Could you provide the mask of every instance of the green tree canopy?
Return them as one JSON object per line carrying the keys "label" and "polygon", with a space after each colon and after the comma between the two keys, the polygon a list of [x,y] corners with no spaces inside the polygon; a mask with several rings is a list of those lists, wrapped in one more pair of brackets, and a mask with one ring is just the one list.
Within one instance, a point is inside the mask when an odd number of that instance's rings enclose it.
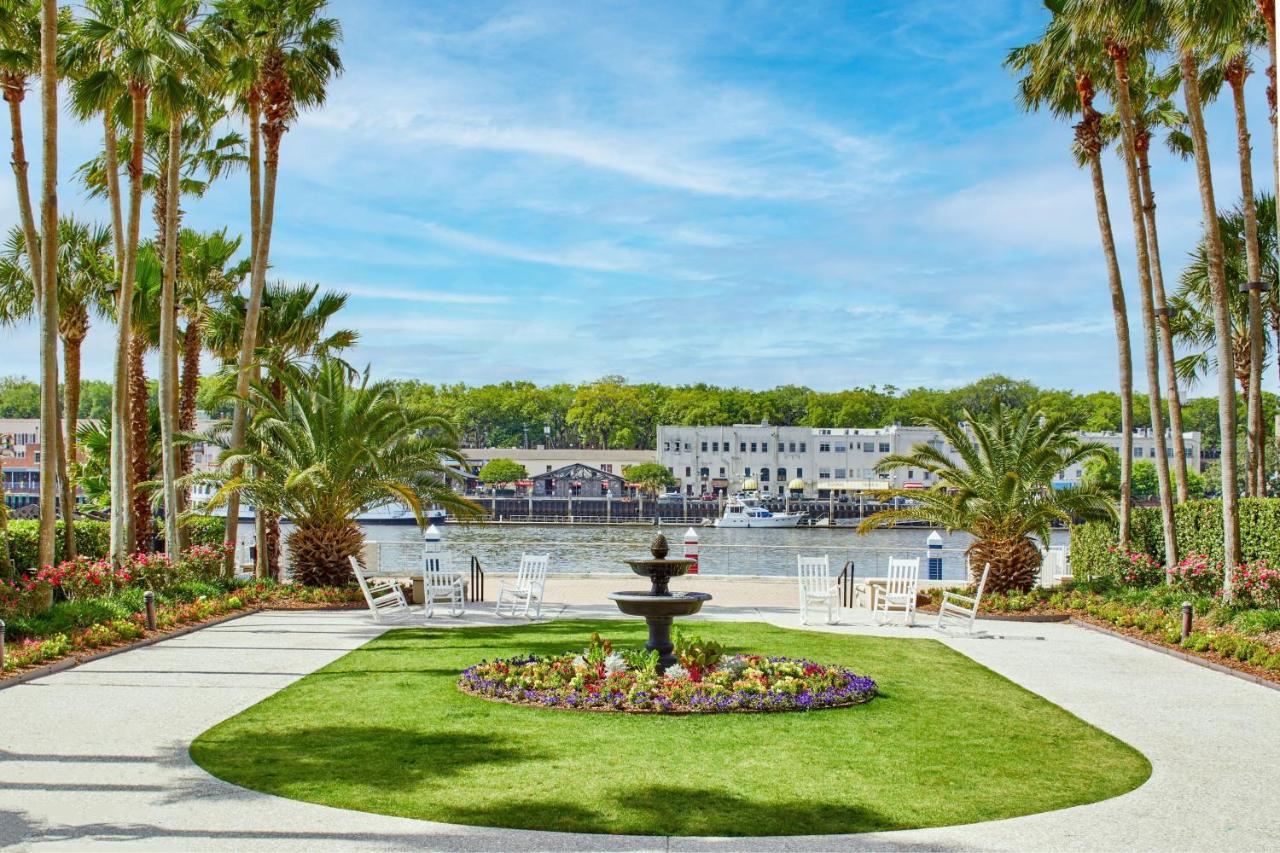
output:
{"label": "green tree canopy", "polygon": [[508,484],[527,478],[527,472],[526,467],[508,458],[495,458],[486,463],[479,472],[479,479],[487,485]]}
{"label": "green tree canopy", "polygon": [[638,483],[647,492],[655,494],[677,484],[676,479],[666,467],[656,462],[646,462],[624,468],[623,474],[629,482]]}

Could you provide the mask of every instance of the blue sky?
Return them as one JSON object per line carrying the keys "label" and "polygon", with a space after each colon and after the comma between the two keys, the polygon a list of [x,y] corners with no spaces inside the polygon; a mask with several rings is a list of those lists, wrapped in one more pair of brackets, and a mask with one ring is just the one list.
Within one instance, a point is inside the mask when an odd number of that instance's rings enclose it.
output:
{"label": "blue sky", "polygon": [[[362,333],[354,358],[381,376],[433,381],[582,381],[609,374],[670,383],[702,381],[756,387],[795,382],[826,390],[868,384],[952,386],[998,371],[1054,387],[1090,390],[1115,386],[1112,323],[1088,179],[1069,158],[1070,128],[1015,109],[1013,81],[1000,65],[1007,49],[1035,38],[1045,20],[1039,3],[1020,0],[812,3],[442,3],[355,0],[332,5],[345,27],[345,69],[323,110],[305,114],[285,139],[272,257],[276,277],[317,282],[353,294],[343,322]],[[1192,169],[1160,152],[1154,170],[1167,279],[1174,279],[1199,230],[1199,201]],[[244,177],[234,176],[187,206],[189,225],[247,231]],[[1239,187],[1229,103],[1211,107],[1211,135],[1220,201],[1234,202]],[[0,373],[37,373],[30,328],[4,333]],[[61,173],[67,177],[98,145],[97,134],[64,118]],[[1134,286],[1121,164],[1108,159],[1116,236],[1126,252],[1126,286]],[[1259,186],[1271,180],[1261,74],[1250,90]],[[85,376],[108,378],[111,340],[101,329],[88,342]],[[62,189],[62,208],[102,215],[68,180]],[[0,188],[0,226],[16,222],[11,182]],[[38,140],[34,98],[27,105],[31,148]]]}

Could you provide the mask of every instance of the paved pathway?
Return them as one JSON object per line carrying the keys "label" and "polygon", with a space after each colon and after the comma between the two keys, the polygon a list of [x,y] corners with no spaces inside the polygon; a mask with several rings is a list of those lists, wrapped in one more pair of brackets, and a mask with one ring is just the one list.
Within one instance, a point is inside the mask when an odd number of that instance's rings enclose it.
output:
{"label": "paved pathway", "polygon": [[[1275,774],[1280,762],[1280,693],[1105,636],[1063,624],[984,623],[990,638],[944,640],[964,653],[1134,745],[1152,760],[1152,780],[1134,792],[1102,803],[986,824],[865,835],[761,839],[640,838],[544,833],[463,827],[341,810],[253,793],[214,779],[192,764],[186,752],[193,737],[380,633],[362,611],[261,613],[0,691],[0,849],[81,849],[110,843],[130,849],[177,850],[388,850],[405,848],[463,850],[924,850],[943,849],[1064,850],[1249,850],[1274,849],[1280,834],[1280,791]],[[795,614],[784,608],[716,608],[720,619],[759,619],[794,628]],[[871,627],[862,614],[856,623],[821,629],[934,637],[931,628]],[[608,608],[570,605],[549,609],[549,616],[617,615]]]}

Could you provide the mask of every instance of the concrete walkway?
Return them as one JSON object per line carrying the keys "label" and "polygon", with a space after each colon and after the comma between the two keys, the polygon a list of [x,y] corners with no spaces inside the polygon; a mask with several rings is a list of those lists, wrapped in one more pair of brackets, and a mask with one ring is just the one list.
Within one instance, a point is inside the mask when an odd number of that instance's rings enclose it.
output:
{"label": "concrete walkway", "polygon": [[[1065,850],[1273,850],[1280,835],[1280,788],[1274,775],[1280,763],[1280,693],[1096,633],[1062,624],[984,623],[987,639],[945,638],[944,642],[1137,747],[1153,762],[1152,780],[1132,793],[1097,804],[985,824],[864,835],[755,839],[640,838],[529,832],[454,826],[329,808],[250,792],[214,779],[192,764],[186,750],[196,735],[381,633],[362,611],[261,613],[0,691],[0,849],[83,849],[109,843],[131,849],[174,850],[389,850],[402,849],[493,850]],[[709,618],[765,621],[797,628],[794,611],[778,607],[715,607]],[[846,613],[848,623],[816,630],[936,637],[931,628],[871,627],[865,613]],[[616,616],[607,606],[563,605],[548,607],[548,616]],[[493,621],[474,613],[460,624]]]}

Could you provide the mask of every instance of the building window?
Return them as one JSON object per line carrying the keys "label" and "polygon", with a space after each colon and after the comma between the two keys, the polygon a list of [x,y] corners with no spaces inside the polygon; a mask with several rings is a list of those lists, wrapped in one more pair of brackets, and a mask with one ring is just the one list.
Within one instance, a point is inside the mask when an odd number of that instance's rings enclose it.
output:
{"label": "building window", "polygon": [[761,452],[768,452],[768,443],[766,442],[762,442],[761,445]]}
{"label": "building window", "polygon": [[689,453],[690,449],[690,443],[685,441],[684,446],[684,451]]}
{"label": "building window", "polygon": [[830,479],[831,474],[830,469],[824,468],[818,468],[818,475],[819,479]]}
{"label": "building window", "polygon": [[846,469],[835,469],[834,476],[838,479],[844,479],[847,474]]}
{"label": "building window", "polygon": [[835,453],[845,453],[847,448],[845,444],[835,444]]}
{"label": "building window", "polygon": [[606,472],[611,473],[613,468],[612,463],[605,463],[601,464],[601,470]]}
{"label": "building window", "polygon": [[700,468],[700,476],[705,480],[709,475],[709,468],[705,467]]}
{"label": "building window", "polygon": [[818,448],[819,452],[824,453],[830,452],[831,446],[829,442],[820,442]]}
{"label": "building window", "polygon": [[740,452],[746,452],[746,448],[747,446],[745,441],[741,442],[740,443]]}
{"label": "building window", "polygon": [[886,453],[890,452],[890,443],[879,443],[879,453]]}
{"label": "building window", "polygon": [[719,477],[723,478],[724,477],[725,477],[726,470],[724,467],[720,467],[719,470]]}
{"label": "building window", "polygon": [[761,469],[760,476],[761,481],[768,481],[770,478],[770,469],[766,467]]}
{"label": "building window", "polygon": [[708,444],[706,441],[702,441],[701,444],[701,451],[705,453],[708,449]]}
{"label": "building window", "polygon": [[915,478],[914,469],[908,469],[907,475],[908,479],[913,479]]}
{"label": "building window", "polygon": [[796,442],[789,442],[789,448],[788,452],[792,453],[796,453]]}
{"label": "building window", "polygon": [[802,478],[803,476],[803,468],[797,468],[795,474],[796,478]]}
{"label": "building window", "polygon": [[1143,455],[1143,451],[1141,447],[1135,446],[1133,449],[1133,454],[1135,458],[1141,458]]}
{"label": "building window", "polygon": [[691,476],[691,467],[686,465],[685,470],[685,477],[687,478]]}
{"label": "building window", "polygon": [[750,452],[754,453],[757,452],[757,443],[753,441],[750,445]]}
{"label": "building window", "polygon": [[664,451],[670,451],[670,443],[671,442],[668,441],[664,442]]}
{"label": "building window", "polygon": [[799,447],[799,452],[805,453],[807,449],[807,442],[800,442]]}
{"label": "building window", "polygon": [[751,475],[751,468],[748,466],[744,468],[744,476],[746,477],[750,477]]}

